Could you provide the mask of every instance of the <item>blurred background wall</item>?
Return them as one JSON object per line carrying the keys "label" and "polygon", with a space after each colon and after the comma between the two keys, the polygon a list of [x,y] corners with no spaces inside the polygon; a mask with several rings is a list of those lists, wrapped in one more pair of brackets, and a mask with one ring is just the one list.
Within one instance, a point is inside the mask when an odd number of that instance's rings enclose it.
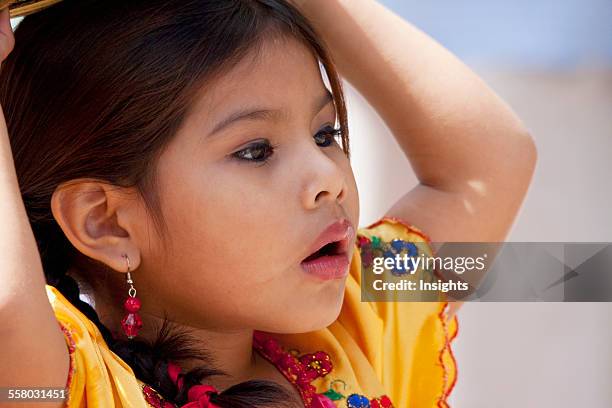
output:
{"label": "blurred background wall", "polygon": [[[384,4],[428,33],[457,55],[488,82],[490,86],[512,106],[530,129],[538,147],[539,157],[532,185],[508,239],[512,241],[612,241],[612,54],[612,0],[512,0],[431,0],[427,1],[381,0]],[[453,346],[458,364],[458,381],[450,399],[451,407],[458,408],[612,407],[612,305],[608,303],[468,303],[459,312],[460,331]],[[389,206],[416,182],[410,166],[379,117],[356,91],[348,87],[348,98],[352,139],[353,162],[361,198],[361,226],[379,218]]]}

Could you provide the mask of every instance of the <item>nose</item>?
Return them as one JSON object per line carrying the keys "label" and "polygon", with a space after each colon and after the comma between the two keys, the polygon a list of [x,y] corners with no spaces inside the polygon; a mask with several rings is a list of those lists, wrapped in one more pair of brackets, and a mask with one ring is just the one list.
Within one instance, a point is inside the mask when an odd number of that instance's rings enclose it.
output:
{"label": "nose", "polygon": [[345,174],[340,164],[336,163],[333,159],[321,151],[312,155],[308,155],[304,163],[307,169],[305,173],[304,186],[302,190],[302,203],[304,208],[310,210],[315,209],[323,205],[336,202],[339,204],[345,200],[347,193],[347,187]]}

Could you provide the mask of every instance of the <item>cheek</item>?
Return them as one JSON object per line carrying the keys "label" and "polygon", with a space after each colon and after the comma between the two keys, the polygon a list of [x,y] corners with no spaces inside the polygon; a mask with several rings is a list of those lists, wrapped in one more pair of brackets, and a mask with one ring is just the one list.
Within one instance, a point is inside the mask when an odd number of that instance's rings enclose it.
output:
{"label": "cheek", "polygon": [[[262,197],[228,179],[219,179],[220,175],[206,174],[202,177],[184,176],[181,183],[164,183],[161,188],[168,186],[164,191],[163,210],[168,228],[170,247],[165,266],[159,272],[161,278],[157,283],[160,293],[160,299],[175,296],[171,303],[176,315],[185,316],[195,325],[252,325],[263,318],[260,312],[270,314],[265,308],[276,290],[269,282],[278,282],[279,267],[274,251],[267,251],[262,248],[274,248],[277,244],[276,230],[285,222],[276,211],[270,211],[261,203]],[[198,309],[206,312],[202,314],[195,313]],[[180,292],[180,298],[175,295]]]}
{"label": "cheek", "polygon": [[188,255],[183,261],[205,274],[207,270],[222,268],[228,273],[223,277],[237,276],[245,266],[245,259],[257,260],[253,253],[254,243],[259,242],[264,244],[270,240],[271,232],[268,221],[253,198],[249,198],[249,192],[243,189],[239,191],[234,190],[231,185],[215,183],[211,185],[203,180],[195,183],[183,183],[181,194],[170,197],[169,220],[169,227],[175,248],[184,255]]}
{"label": "cheek", "polygon": [[237,290],[261,287],[276,279],[283,267],[283,249],[279,246],[282,241],[279,237],[287,235],[292,218],[286,201],[279,199],[280,192],[261,181],[262,177],[252,175],[258,168],[228,170],[227,165],[217,170],[214,166],[202,173],[182,175],[180,183],[164,183],[171,188],[164,191],[164,210],[172,241],[173,255],[169,262],[181,270],[190,271],[190,284],[195,288],[227,292],[229,286]]}

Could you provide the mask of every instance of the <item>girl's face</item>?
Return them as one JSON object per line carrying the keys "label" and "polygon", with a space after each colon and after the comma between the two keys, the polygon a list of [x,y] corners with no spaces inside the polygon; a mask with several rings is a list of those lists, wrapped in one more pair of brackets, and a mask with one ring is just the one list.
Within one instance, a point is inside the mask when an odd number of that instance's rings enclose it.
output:
{"label": "girl's face", "polygon": [[[153,227],[145,225],[139,233],[142,262],[135,273],[135,281],[147,312],[158,313],[167,310],[173,320],[195,327],[232,329],[249,328],[274,332],[303,332],[325,327],[336,319],[343,301],[345,278],[323,280],[305,272],[299,263],[310,254],[315,240],[332,221],[346,217],[356,230],[359,214],[358,193],[350,164],[333,132],[336,117],[334,105],[321,76],[317,60],[305,46],[294,39],[279,39],[267,41],[259,53],[252,53],[234,68],[206,86],[183,126],[160,158],[158,172],[162,211],[170,233],[167,246],[147,232]],[[353,254],[354,233],[350,238],[349,260]]]}

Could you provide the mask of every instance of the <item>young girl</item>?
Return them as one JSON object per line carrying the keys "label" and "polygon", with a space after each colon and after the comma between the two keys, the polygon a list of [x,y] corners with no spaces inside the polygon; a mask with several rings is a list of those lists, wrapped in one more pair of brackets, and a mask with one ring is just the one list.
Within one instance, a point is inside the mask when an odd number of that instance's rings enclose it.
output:
{"label": "young girl", "polygon": [[[507,234],[528,187],[535,164],[535,145],[519,120],[476,75],[433,40],[373,0],[157,0],[65,0],[26,17],[12,35],[7,8],[2,13],[0,100],[3,110],[0,147],[1,288],[0,385],[8,387],[58,387],[65,390],[66,401],[35,402],[37,407],[177,407],[445,407],[457,373],[449,344],[457,332],[457,322],[446,302],[360,302],[360,279],[376,251],[403,251],[414,248],[432,255],[431,241],[502,241]],[[371,226],[357,228],[359,209],[357,189],[349,161],[347,118],[339,74],[352,83],[379,112],[407,156],[420,182]]]}

